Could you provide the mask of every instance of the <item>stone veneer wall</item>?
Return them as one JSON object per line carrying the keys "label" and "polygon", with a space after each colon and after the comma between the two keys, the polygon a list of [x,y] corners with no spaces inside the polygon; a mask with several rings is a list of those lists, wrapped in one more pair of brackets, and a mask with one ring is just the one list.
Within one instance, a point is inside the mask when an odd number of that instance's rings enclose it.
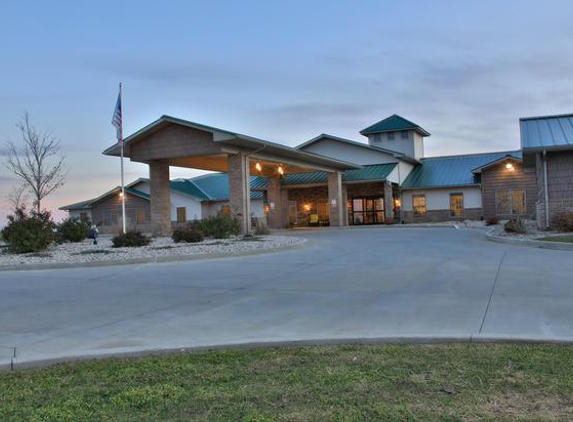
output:
{"label": "stone veneer wall", "polygon": [[[567,212],[573,212],[573,151],[565,151],[561,152],[553,152],[547,154],[548,194],[549,205],[550,227],[552,224],[552,220],[557,214]],[[545,203],[542,154],[538,154],[536,158],[537,189],[538,193],[536,206],[538,223],[541,227],[545,227]]]}
{"label": "stone veneer wall", "polygon": [[413,211],[403,211],[403,218],[405,223],[420,223],[435,222],[452,221],[475,220],[480,220],[483,216],[483,212],[482,208],[475,208],[471,209],[464,209],[464,214],[460,217],[452,217],[449,209],[445,210],[428,210],[424,215],[414,215]]}

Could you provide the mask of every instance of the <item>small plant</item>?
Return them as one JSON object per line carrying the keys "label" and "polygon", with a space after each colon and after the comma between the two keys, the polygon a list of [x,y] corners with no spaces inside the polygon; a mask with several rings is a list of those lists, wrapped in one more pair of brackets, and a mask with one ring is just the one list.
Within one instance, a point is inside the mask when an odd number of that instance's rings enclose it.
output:
{"label": "small plant", "polygon": [[499,219],[496,217],[490,217],[485,220],[487,226],[497,225],[499,223]]}
{"label": "small plant", "polygon": [[257,218],[256,222],[255,231],[255,235],[259,236],[262,235],[268,235],[270,234],[270,230],[266,222],[266,219],[262,218]]}
{"label": "small plant", "polygon": [[504,229],[506,232],[510,233],[521,234],[525,234],[526,232],[526,227],[523,221],[519,218],[515,218],[510,220],[505,224]]}
{"label": "small plant", "polygon": [[67,219],[58,224],[57,227],[58,241],[63,242],[80,242],[87,238],[88,234],[91,224],[88,219]]}
{"label": "small plant", "polygon": [[121,233],[116,236],[112,240],[112,247],[116,248],[123,247],[136,247],[147,246],[152,240],[137,230],[130,230],[125,233]]}
{"label": "small plant", "polygon": [[43,251],[54,241],[55,237],[54,231],[55,225],[51,218],[51,213],[47,211],[38,212],[33,211],[28,215],[24,208],[19,208],[14,211],[14,214],[8,216],[8,224],[1,232],[2,238],[8,243],[10,252],[18,254]]}
{"label": "small plant", "polygon": [[220,214],[217,216],[208,218],[196,223],[197,229],[203,233],[207,237],[211,237],[217,239],[222,239],[227,238],[232,235],[238,235],[240,232],[240,225],[238,221],[225,214]]}
{"label": "small plant", "polygon": [[185,242],[188,243],[196,243],[200,242],[204,240],[204,236],[202,232],[195,228],[193,224],[189,224],[181,228],[177,228],[173,233],[172,238],[175,243]]}
{"label": "small plant", "polygon": [[573,232],[573,212],[564,212],[555,215],[552,220],[552,224],[558,231],[565,232]]}

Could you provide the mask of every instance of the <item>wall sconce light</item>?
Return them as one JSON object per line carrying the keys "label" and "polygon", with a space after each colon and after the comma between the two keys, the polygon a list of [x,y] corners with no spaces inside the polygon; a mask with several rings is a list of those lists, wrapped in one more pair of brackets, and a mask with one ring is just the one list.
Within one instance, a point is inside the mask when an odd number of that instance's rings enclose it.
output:
{"label": "wall sconce light", "polygon": [[402,202],[400,198],[395,198],[394,200],[394,204],[396,208],[400,208],[402,204]]}
{"label": "wall sconce light", "polygon": [[277,169],[278,172],[280,176],[284,175],[284,167],[283,169],[282,165],[279,165]]}
{"label": "wall sconce light", "polygon": [[256,170],[260,172],[262,171],[262,166],[258,161],[255,165]]}
{"label": "wall sconce light", "polygon": [[119,193],[119,197],[121,198],[125,195],[124,194],[121,190]]}
{"label": "wall sconce light", "polygon": [[510,170],[510,171],[514,169],[514,165],[511,163],[509,162],[505,164],[505,168],[508,170]]}
{"label": "wall sconce light", "polygon": [[265,204],[264,207],[264,212],[267,213],[270,211],[270,208],[268,204]]}
{"label": "wall sconce light", "polygon": [[306,211],[310,211],[311,207],[311,205],[309,204],[305,204],[304,206],[304,210]]}

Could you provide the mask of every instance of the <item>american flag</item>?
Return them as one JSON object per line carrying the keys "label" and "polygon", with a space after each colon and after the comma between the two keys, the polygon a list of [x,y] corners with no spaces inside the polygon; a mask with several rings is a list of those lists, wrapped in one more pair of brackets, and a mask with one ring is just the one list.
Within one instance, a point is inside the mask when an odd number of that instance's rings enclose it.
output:
{"label": "american flag", "polygon": [[111,124],[116,127],[117,131],[117,136],[118,142],[120,147],[123,147],[122,124],[122,109],[121,96],[121,92],[120,92],[117,100]]}

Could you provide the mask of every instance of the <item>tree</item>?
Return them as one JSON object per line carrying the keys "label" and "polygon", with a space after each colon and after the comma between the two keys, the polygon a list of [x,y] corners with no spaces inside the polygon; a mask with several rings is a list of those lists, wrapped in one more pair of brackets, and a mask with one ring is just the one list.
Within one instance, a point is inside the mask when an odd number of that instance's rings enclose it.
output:
{"label": "tree", "polygon": [[5,167],[20,179],[25,189],[29,191],[33,198],[33,204],[38,215],[41,211],[41,201],[63,185],[67,172],[65,165],[65,156],[60,154],[60,143],[49,131],[39,132],[31,123],[29,114],[25,111],[22,121],[16,125],[21,133],[23,144],[17,145],[11,141],[7,142],[8,152],[8,158]]}
{"label": "tree", "polygon": [[18,209],[27,208],[27,204],[29,200],[28,187],[24,184],[19,184],[21,185],[14,186],[10,192],[7,196],[7,199],[11,207],[14,211]]}

